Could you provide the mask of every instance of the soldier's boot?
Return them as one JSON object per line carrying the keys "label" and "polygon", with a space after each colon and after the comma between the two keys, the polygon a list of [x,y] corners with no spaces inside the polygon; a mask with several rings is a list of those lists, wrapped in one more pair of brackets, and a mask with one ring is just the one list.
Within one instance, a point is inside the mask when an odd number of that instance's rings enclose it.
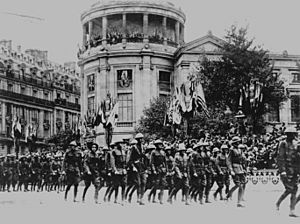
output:
{"label": "soldier's boot", "polygon": [[289,192],[287,191],[285,191],[279,198],[277,202],[276,203],[276,210],[279,211],[281,202],[289,195]]}
{"label": "soldier's boot", "polygon": [[163,204],[163,191],[162,189],[159,193],[158,197],[159,199],[159,203],[162,204]]}

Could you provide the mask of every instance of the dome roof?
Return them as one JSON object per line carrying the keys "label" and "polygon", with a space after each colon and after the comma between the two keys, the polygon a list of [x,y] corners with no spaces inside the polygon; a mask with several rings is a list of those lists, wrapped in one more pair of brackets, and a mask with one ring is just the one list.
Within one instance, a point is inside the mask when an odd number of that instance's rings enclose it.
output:
{"label": "dome roof", "polygon": [[137,3],[138,4],[147,4],[158,5],[162,6],[169,7],[182,11],[181,8],[178,8],[171,2],[159,0],[123,0],[101,0],[91,5],[91,9],[92,8],[100,6],[110,5],[123,4]]}

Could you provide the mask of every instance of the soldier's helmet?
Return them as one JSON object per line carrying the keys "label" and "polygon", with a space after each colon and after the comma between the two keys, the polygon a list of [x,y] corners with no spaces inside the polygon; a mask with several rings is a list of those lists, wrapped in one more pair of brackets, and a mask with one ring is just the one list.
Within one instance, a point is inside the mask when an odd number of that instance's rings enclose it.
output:
{"label": "soldier's helmet", "polygon": [[144,135],[141,133],[137,133],[135,137],[135,139],[139,139],[144,138]]}
{"label": "soldier's helmet", "polygon": [[138,143],[136,139],[134,139],[129,143],[132,145],[134,145]]}
{"label": "soldier's helmet", "polygon": [[228,148],[229,147],[225,144],[224,143],[221,147],[221,150],[227,150]]}
{"label": "soldier's helmet", "polygon": [[160,139],[159,139],[158,139],[154,141],[154,145],[164,144],[163,143]]}
{"label": "soldier's helmet", "polygon": [[219,152],[220,151],[219,148],[215,147],[214,147],[212,152],[215,153]]}
{"label": "soldier's helmet", "polygon": [[147,148],[149,150],[155,149],[156,148],[155,145],[151,144],[149,144]]}
{"label": "soldier's helmet", "polygon": [[71,141],[69,144],[69,146],[77,146],[77,145],[76,141]]}
{"label": "soldier's helmet", "polygon": [[292,127],[290,126],[286,128],[285,133],[287,134],[291,133],[294,134],[298,133],[295,127]]}

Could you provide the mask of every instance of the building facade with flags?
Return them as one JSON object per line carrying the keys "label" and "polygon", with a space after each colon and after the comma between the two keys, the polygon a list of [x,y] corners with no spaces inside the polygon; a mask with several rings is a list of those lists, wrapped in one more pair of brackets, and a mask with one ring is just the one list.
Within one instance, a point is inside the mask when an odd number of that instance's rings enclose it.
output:
{"label": "building facade with flags", "polygon": [[23,52],[19,45],[15,51],[12,46],[12,41],[2,40],[0,43],[0,154],[15,153],[15,140],[17,140],[19,147],[19,153],[24,153],[28,150],[29,144],[33,142],[38,147],[44,147],[46,139],[62,130],[76,128],[77,121],[80,114],[80,80],[78,70],[74,69],[77,63],[67,63],[65,66],[49,61],[47,57],[47,52],[34,49],[30,49]]}
{"label": "building facade with flags", "polygon": [[[209,32],[204,36],[193,41],[186,43],[184,37],[184,33],[186,16],[180,8],[168,2],[119,0],[117,1],[101,1],[90,6],[81,16],[83,41],[78,53],[79,64],[81,75],[81,111],[82,115],[91,114],[99,114],[99,105],[106,99],[108,94],[118,102],[118,117],[114,129],[113,141],[132,137],[139,120],[143,113],[143,109],[149,105],[151,98],[173,96],[177,88],[180,93],[185,92],[184,100],[177,98],[178,103],[188,112],[192,105],[206,109],[203,91],[199,85],[195,86],[191,96],[186,87],[191,84],[185,85],[191,72],[196,68],[200,57],[204,54],[211,59],[216,60],[220,57],[220,50],[224,44],[223,40]],[[286,88],[294,97],[290,99],[280,108],[276,108],[266,117],[270,122],[276,124],[282,122],[290,124],[300,121],[300,90],[297,85],[300,81],[299,69],[296,63],[300,56],[291,56],[286,53],[269,55],[275,61],[274,74],[281,74],[286,83]],[[105,133],[101,124],[93,128],[98,143],[104,143]],[[171,111],[168,117],[180,122],[180,114],[175,110]],[[183,101],[192,103],[183,105]]]}

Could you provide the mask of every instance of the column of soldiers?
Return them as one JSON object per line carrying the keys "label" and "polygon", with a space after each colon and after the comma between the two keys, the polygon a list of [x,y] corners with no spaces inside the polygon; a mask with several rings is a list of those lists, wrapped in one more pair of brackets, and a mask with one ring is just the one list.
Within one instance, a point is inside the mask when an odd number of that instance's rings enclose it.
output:
{"label": "column of soldiers", "polygon": [[[159,139],[147,145],[143,141],[143,135],[139,132],[132,141],[118,141],[113,143],[108,147],[100,147],[95,143],[87,145],[84,149],[74,141],[69,144],[68,148],[64,154],[33,154],[22,156],[17,160],[14,155],[8,155],[0,158],[0,191],[44,191],[65,191],[65,200],[67,200],[69,191],[73,186],[73,202],[78,201],[78,187],[81,181],[85,184],[81,200],[85,202],[86,194],[92,183],[94,187],[94,202],[98,203],[99,191],[106,186],[103,201],[108,202],[112,201],[123,205],[126,202],[131,203],[134,196],[140,205],[144,205],[145,201],[163,204],[165,200],[171,204],[176,200],[178,192],[181,192],[182,201],[187,205],[193,202],[202,204],[211,202],[211,190],[214,184],[218,185],[212,196],[214,200],[231,200],[233,193],[237,190],[237,207],[244,207],[244,198],[246,186],[246,177],[252,162],[247,158],[246,147],[241,138],[235,135],[230,141],[224,140],[220,144],[212,145],[205,141],[194,142],[190,144],[182,143],[175,145],[167,144]],[[294,212],[296,204],[300,201],[300,196],[296,196],[300,170],[300,148],[296,141],[296,131],[286,130],[286,139],[278,143],[278,163],[279,173],[286,190],[281,196],[276,204],[278,210],[281,203],[287,196],[291,194],[290,216],[296,216]],[[230,186],[231,178],[234,184]],[[166,189],[167,195],[163,196]]]}

